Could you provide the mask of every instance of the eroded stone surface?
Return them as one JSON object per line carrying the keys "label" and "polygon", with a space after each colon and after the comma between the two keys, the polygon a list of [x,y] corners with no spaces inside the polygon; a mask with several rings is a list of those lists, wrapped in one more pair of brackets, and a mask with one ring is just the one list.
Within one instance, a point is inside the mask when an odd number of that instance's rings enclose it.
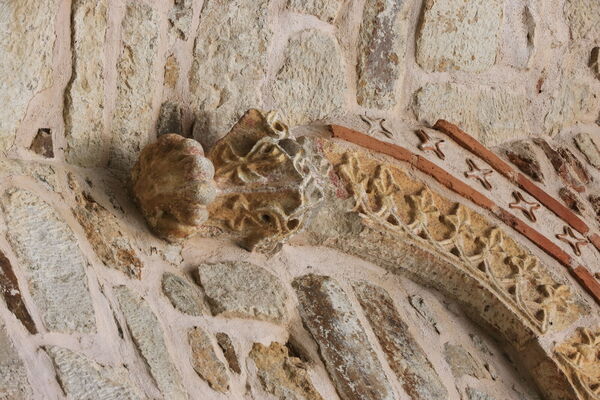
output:
{"label": "eroded stone surface", "polygon": [[295,279],[292,284],[297,293],[299,301],[300,314],[304,323],[318,344],[321,356],[336,388],[342,400],[393,400],[394,396],[389,383],[375,354],[369,342],[362,326],[346,295],[338,284],[329,277],[310,274]]}
{"label": "eroded stone surface", "polygon": [[[544,126],[547,132],[551,134],[557,133],[562,129],[582,121],[591,122],[598,116],[597,95],[589,83],[583,80],[580,80],[568,75],[561,78],[559,87],[552,93],[548,111],[544,119]],[[573,75],[573,72],[568,73]]]}
{"label": "eroded stone surface", "polygon": [[20,0],[3,2],[0,8],[0,20],[3,21],[0,31],[0,52],[3,60],[0,64],[0,81],[2,85],[0,92],[0,104],[4,105],[0,111],[0,153],[4,153],[14,142],[16,131],[19,123],[25,115],[28,103],[35,94],[51,86],[52,82],[52,72],[53,50],[55,38],[54,28],[57,8],[57,0]]}
{"label": "eroded stone surface", "polygon": [[214,170],[212,163],[205,158],[202,146],[194,140],[185,138],[176,134],[167,134],[159,137],[157,141],[145,147],[134,167],[131,175],[133,195],[151,229],[159,236],[171,242],[179,241],[196,233],[199,227],[208,217],[206,206],[217,196],[213,180]]}
{"label": "eroded stone surface", "polygon": [[479,72],[487,70],[494,65],[498,49],[500,28],[502,21],[504,0],[477,0],[466,2],[439,0],[426,0],[424,6],[423,20],[421,22],[421,28],[418,34],[416,55],[419,65],[429,71],[438,71],[461,70],[471,72]]}
{"label": "eroded stone surface", "polygon": [[218,358],[215,352],[210,338],[206,332],[201,328],[195,327],[188,332],[188,338],[191,350],[191,360],[194,369],[213,389],[225,394],[229,389],[229,379],[225,366]]}
{"label": "eroded stone surface", "polygon": [[99,259],[108,267],[118,270],[133,278],[141,279],[143,265],[136,252],[130,240],[124,232],[119,221],[111,212],[95,201],[89,192],[80,189],[76,179],[73,175],[69,174],[69,184],[75,195],[76,204],[72,209],[77,220],[83,228],[87,238]]}
{"label": "eroded stone surface", "polygon": [[159,117],[157,125],[157,134],[160,135],[171,133],[175,133],[183,136],[182,117],[182,109],[180,105],[176,103],[170,102],[164,102],[161,106]]}
{"label": "eroded stone surface", "polygon": [[6,332],[4,324],[0,321],[0,399],[5,400],[28,400],[32,398],[32,393],[25,368]]}
{"label": "eroded stone surface", "polygon": [[570,28],[572,39],[589,39],[597,41],[600,36],[600,3],[595,0],[566,0],[564,7],[564,13]]}
{"label": "eroded stone surface", "polygon": [[230,337],[226,334],[222,332],[218,332],[215,336],[216,336],[217,342],[219,346],[222,350],[226,360],[227,360],[230,369],[237,374],[241,373],[239,362],[235,349]]}
{"label": "eroded stone surface", "polygon": [[364,5],[363,18],[359,35],[357,73],[357,102],[363,106],[373,108],[388,109],[396,105],[395,90],[398,79],[402,76],[404,65],[404,57],[406,42],[406,27],[404,20],[400,18],[400,13],[404,0],[391,0],[387,1],[369,0]]}
{"label": "eroded stone surface", "polygon": [[7,236],[19,260],[20,264],[26,271],[31,294],[46,326],[49,330],[61,332],[95,332],[95,320],[92,302],[89,294],[85,270],[87,262],[80,250],[72,230],[59,216],[50,205],[31,192],[21,189],[14,188],[7,191],[2,198],[2,208],[6,217],[8,232]]}
{"label": "eroded stone surface", "polygon": [[363,281],[355,284],[354,289],[360,303],[364,310],[367,317],[392,369],[402,383],[403,388],[413,400],[445,400],[448,396],[448,392],[421,347],[410,333],[408,325],[402,320],[389,294],[383,289]]}
{"label": "eroded stone surface", "polygon": [[507,158],[523,172],[536,182],[544,182],[544,176],[532,145],[525,141],[518,141],[510,144],[505,152]]}
{"label": "eroded stone surface", "polygon": [[97,166],[104,162],[105,153],[107,145],[104,133],[103,113],[104,109],[104,47],[107,24],[107,0],[77,0],[72,3],[72,22],[71,26],[73,61],[73,74],[65,95],[65,135],[67,143],[66,158],[68,162],[88,167]]}
{"label": "eroded stone surface", "polygon": [[70,398],[81,400],[132,400],[145,398],[132,383],[129,378],[129,371],[124,367],[114,368],[101,365],[82,355],[61,347],[49,346],[45,350],[51,357],[57,372],[57,377],[62,388]]}
{"label": "eroded stone surface", "polygon": [[29,313],[24,302],[19,288],[17,279],[14,272],[11,264],[7,257],[0,250],[0,292],[8,309],[18,318],[31,334],[37,333],[36,326]]}
{"label": "eroded stone surface", "polygon": [[186,314],[196,316],[204,315],[207,312],[206,307],[202,299],[202,294],[198,287],[194,286],[194,284],[183,278],[171,273],[165,273],[162,278],[162,287],[163,291],[170,301],[173,306],[178,310]]}
{"label": "eroded stone surface", "polygon": [[422,297],[418,295],[413,295],[409,297],[409,302],[411,305],[417,312],[431,327],[437,334],[441,334],[437,323],[435,314]]}
{"label": "eroded stone surface", "polygon": [[112,144],[110,152],[110,167],[124,171],[128,171],[140,151],[151,139],[153,117],[152,108],[152,94],[156,84],[156,75],[154,71],[154,66],[157,59],[159,22],[157,12],[150,6],[142,2],[129,0],[127,4],[121,32],[122,48],[117,65],[117,95],[115,109],[112,122]]}
{"label": "eroded stone surface", "polygon": [[447,342],[444,346],[444,356],[450,367],[453,375],[457,379],[464,375],[468,375],[480,379],[485,379],[490,377],[488,373],[485,369],[481,361],[477,359],[470,353],[460,345],[455,345]]}
{"label": "eroded stone surface", "polygon": [[45,158],[54,158],[53,142],[51,129],[43,128],[39,129],[30,146],[30,150],[41,156]]}
{"label": "eroded stone surface", "polygon": [[584,155],[589,164],[590,164],[596,168],[600,169],[600,150],[597,145],[595,140],[587,133],[580,133],[574,137],[574,141],[578,148]]}
{"label": "eroded stone surface", "polygon": [[191,103],[196,113],[196,122],[194,128],[194,137],[200,141],[205,148],[210,148],[216,140],[223,136],[247,108],[260,107],[262,103],[258,90],[265,73],[266,51],[272,33],[267,23],[268,0],[208,0],[203,6],[196,38],[190,77]]}
{"label": "eroded stone surface", "polygon": [[209,305],[213,314],[230,317],[251,318],[279,322],[283,322],[287,317],[285,306],[287,296],[279,279],[265,269],[246,262],[223,262],[214,264],[201,264],[198,269],[199,277]]}
{"label": "eroded stone surface", "polygon": [[191,0],[175,0],[174,5],[169,14],[169,23],[172,31],[176,33],[180,39],[185,40],[187,39],[192,22],[193,12],[193,7],[192,9],[193,1]]}
{"label": "eroded stone surface", "polygon": [[341,0],[288,0],[288,9],[295,12],[309,14],[313,15],[326,22],[333,22],[341,4]]}
{"label": "eroded stone surface", "polygon": [[325,118],[340,110],[344,102],[344,92],[346,87],[342,62],[334,38],[318,30],[306,30],[295,34],[290,38],[285,51],[283,65],[277,74],[272,89],[276,106],[282,113],[289,125],[298,125]]}
{"label": "eroded stone surface", "polygon": [[448,84],[427,84],[416,93],[414,107],[418,119],[432,125],[439,119],[445,119],[457,125],[486,145],[490,146],[528,135],[529,131],[526,115],[528,107],[526,97],[518,91],[510,91],[499,88],[494,89],[481,87],[473,88],[461,85],[446,83]]}
{"label": "eroded stone surface", "polygon": [[58,176],[53,166],[41,163],[21,160],[0,158],[0,177],[4,178],[14,176],[22,175],[31,177],[40,183],[41,183],[44,188],[53,191],[58,189]]}
{"label": "eroded stone surface", "polygon": [[289,355],[289,351],[287,347],[277,342],[273,342],[267,347],[259,343],[254,344],[249,356],[255,364],[258,371],[257,374],[264,390],[282,400],[324,400],[314,387],[308,374],[307,367],[300,359]]}
{"label": "eroded stone surface", "polygon": [[156,316],[144,300],[125,286],[114,287],[114,292],[119,303],[120,308],[125,318],[133,340],[147,364],[151,373],[159,388],[166,398],[178,400],[188,399],[181,385],[180,376],[172,362],[164,341],[163,331]]}

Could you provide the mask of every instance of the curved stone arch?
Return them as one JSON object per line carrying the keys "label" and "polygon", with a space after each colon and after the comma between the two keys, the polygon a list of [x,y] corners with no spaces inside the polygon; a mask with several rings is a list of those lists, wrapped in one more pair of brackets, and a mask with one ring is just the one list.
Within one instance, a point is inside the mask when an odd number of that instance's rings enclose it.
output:
{"label": "curved stone arch", "polygon": [[[543,264],[524,240],[512,238],[514,234],[471,206],[469,200],[451,200],[438,189],[415,176],[415,172],[393,159],[338,140],[320,137],[289,138],[285,125],[252,109],[234,127],[229,135],[216,144],[208,155],[215,167],[215,178],[221,194],[208,206],[210,218],[202,229],[207,234],[223,233],[239,239],[244,248],[274,253],[284,241],[298,246],[303,243],[331,247],[367,260],[395,273],[401,272],[424,284],[434,287],[465,305],[472,317],[488,326],[518,350],[525,351],[524,362],[548,398],[570,398],[597,399],[597,369],[588,353],[598,346],[594,330],[574,327],[582,314],[586,314],[585,325],[592,326],[598,322],[597,313],[586,306],[585,295]],[[555,349],[553,342],[558,340],[566,342]]]}

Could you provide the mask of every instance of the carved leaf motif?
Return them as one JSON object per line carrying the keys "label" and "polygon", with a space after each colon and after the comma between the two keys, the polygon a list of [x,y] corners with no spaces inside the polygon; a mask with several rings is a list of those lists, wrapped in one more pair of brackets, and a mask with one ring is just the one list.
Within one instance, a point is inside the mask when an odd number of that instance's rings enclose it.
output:
{"label": "carved leaf motif", "polygon": [[286,161],[286,156],[282,150],[268,138],[264,138],[259,141],[245,157],[237,154],[230,145],[223,146],[221,151],[216,155],[217,163],[217,169],[215,173],[215,177],[231,180],[237,184],[251,183],[266,178],[257,171],[266,167],[270,168],[274,168]]}
{"label": "carved leaf motif", "polygon": [[589,400],[596,400],[600,399],[600,330],[594,331],[588,328],[580,328],[575,336],[564,343],[558,346],[555,350],[562,362],[565,369],[569,370],[576,385],[581,392],[582,398]]}
{"label": "carved leaf motif", "polygon": [[413,213],[413,222],[409,226],[412,228],[419,230],[425,228],[430,218],[435,218],[439,215],[439,211],[435,204],[432,193],[428,188],[424,188],[418,195],[411,195],[409,198],[414,206]]}

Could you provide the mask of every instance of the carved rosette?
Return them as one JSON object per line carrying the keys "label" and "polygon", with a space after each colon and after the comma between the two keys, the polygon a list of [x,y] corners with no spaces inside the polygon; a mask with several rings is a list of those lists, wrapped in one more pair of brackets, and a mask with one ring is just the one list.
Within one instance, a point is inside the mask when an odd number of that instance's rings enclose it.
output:
{"label": "carved rosette", "polygon": [[432,248],[436,253],[441,254],[466,273],[485,285],[512,308],[538,332],[546,332],[551,325],[555,325],[568,314],[573,315],[577,309],[568,286],[557,283],[540,264],[538,259],[511,239],[499,228],[488,223],[480,216],[460,204],[451,202],[434,193],[426,186],[410,178],[396,167],[375,161],[359,154],[350,152],[342,155],[336,165],[336,171],[346,182],[353,199],[350,211],[358,213],[368,226],[394,234],[417,243],[422,248]]}
{"label": "carved rosette", "polygon": [[594,330],[587,328],[579,328],[577,332],[565,342],[559,345],[555,349],[555,353],[559,360],[561,367],[569,378],[571,382],[578,392],[580,398],[587,400],[600,400],[600,328]]}
{"label": "carved rosette", "polygon": [[229,134],[218,142],[208,155],[215,168],[215,180],[222,194],[209,207],[210,218],[207,225],[232,234],[240,238],[243,246],[247,249],[270,253],[276,251],[292,235],[301,229],[317,204],[322,201],[323,196],[318,177],[326,173],[327,165],[312,150],[308,140],[296,140],[290,137],[288,128],[285,124],[277,120],[274,112],[264,114],[257,110],[249,110],[232,129]]}

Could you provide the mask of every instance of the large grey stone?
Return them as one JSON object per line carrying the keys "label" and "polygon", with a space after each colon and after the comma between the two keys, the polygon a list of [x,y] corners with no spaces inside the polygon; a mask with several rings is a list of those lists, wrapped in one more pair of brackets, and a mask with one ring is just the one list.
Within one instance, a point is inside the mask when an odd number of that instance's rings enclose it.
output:
{"label": "large grey stone", "polygon": [[80,400],[132,400],[145,398],[129,379],[130,372],[124,367],[115,368],[101,365],[82,355],[61,347],[49,346],[45,350],[50,356],[56,368],[60,385],[70,398]]}
{"label": "large grey stone", "polygon": [[169,14],[169,22],[171,29],[180,39],[185,40],[188,38],[190,28],[191,28],[193,13],[193,0],[175,0],[174,5]]}
{"label": "large grey stone", "polygon": [[188,315],[199,316],[207,313],[206,306],[202,298],[202,294],[198,287],[195,286],[187,280],[171,273],[165,273],[162,278],[162,287],[163,291],[170,301],[173,306],[178,310]]}
{"label": "large grey stone", "polygon": [[279,322],[283,322],[287,316],[285,306],[287,295],[279,279],[265,269],[246,262],[224,262],[213,264],[201,264],[198,269],[199,277],[207,300],[213,314],[230,317],[251,318]]}
{"label": "large grey stone", "polygon": [[26,371],[22,361],[19,357],[11,341],[6,332],[4,325],[0,321],[0,400],[28,400],[32,398],[31,388],[29,384]]}
{"label": "large grey stone", "polygon": [[439,119],[445,119],[457,125],[486,145],[491,146],[528,135],[530,131],[527,123],[528,107],[526,96],[518,91],[511,91],[499,88],[473,87],[449,83],[443,84],[433,84],[426,85],[417,92],[414,101],[414,109],[418,119],[429,124],[433,124]]}
{"label": "large grey stone", "polygon": [[328,22],[333,22],[339,10],[341,4],[341,0],[288,0],[288,9],[295,12],[309,14],[313,15],[322,20]]}
{"label": "large grey stone", "polygon": [[118,286],[113,289],[118,300],[120,308],[124,315],[133,340],[147,364],[152,375],[165,398],[177,400],[187,398],[181,384],[181,379],[169,355],[163,336],[163,331],[157,318],[145,301],[125,286]]}
{"label": "large grey stone", "polygon": [[0,154],[5,152],[14,143],[16,131],[27,110],[27,106],[34,95],[52,85],[52,70],[53,52],[55,37],[55,18],[58,7],[56,0],[7,0],[0,3],[0,53],[2,60],[0,64],[0,117]]}
{"label": "large grey stone", "polygon": [[95,317],[91,298],[89,294],[85,270],[87,263],[69,226],[59,216],[50,205],[31,192],[22,189],[12,188],[3,195],[1,204],[6,217],[8,238],[22,266],[26,272],[31,294],[46,326],[50,331],[67,332],[95,332]]}
{"label": "large grey stone", "polygon": [[408,325],[402,320],[389,294],[382,288],[363,282],[359,282],[353,287],[360,303],[386,356],[388,362],[401,382],[403,387],[412,400],[444,400],[448,398],[448,393],[439,376],[428,359],[421,347],[410,333]]}
{"label": "large grey stone", "polygon": [[342,108],[344,101],[344,93],[346,86],[344,79],[345,74],[343,64],[334,38],[327,34],[317,30],[305,30],[295,34],[290,38],[284,53],[284,60],[283,65],[277,74],[272,89],[276,108],[281,110],[283,119],[293,126],[324,118],[333,115]]}
{"label": "large grey stone", "polygon": [[404,19],[399,15],[405,0],[367,0],[364,7],[362,22],[359,35],[357,73],[357,102],[363,106],[372,108],[389,109],[396,104],[395,90],[404,70],[404,61],[406,41],[406,30],[407,26]]}
{"label": "large grey stone", "polygon": [[68,162],[88,167],[101,165],[105,158],[108,144],[105,139],[103,118],[104,106],[104,47],[107,24],[107,0],[76,0],[72,2],[71,32],[72,40],[73,68],[72,77],[65,94],[65,134],[67,143],[66,158]]}
{"label": "large grey stone", "polygon": [[353,308],[346,295],[338,284],[329,277],[310,274],[295,279],[292,284],[298,295],[300,314],[304,323],[318,344],[321,356],[340,397],[344,400],[391,400],[395,398],[389,383],[383,371],[380,363]]}
{"label": "large grey stone", "polygon": [[416,58],[419,65],[429,72],[438,71],[461,70],[471,72],[479,72],[487,70],[494,65],[498,49],[500,28],[502,25],[504,0],[473,0],[469,1],[425,0],[423,16],[417,40]]}
{"label": "large grey stone", "polygon": [[112,141],[110,159],[110,166],[123,171],[129,171],[140,150],[152,140],[151,136],[153,119],[152,104],[153,93],[156,86],[156,75],[154,67],[157,58],[159,21],[157,12],[151,6],[139,1],[128,0],[121,32],[122,47],[117,66],[117,95],[112,123]]}
{"label": "large grey stone", "polygon": [[478,390],[471,387],[467,387],[466,392],[468,399],[469,400],[495,400],[495,399],[486,393],[483,392]]}
{"label": "large grey stone", "polygon": [[444,356],[451,369],[453,375],[457,379],[464,375],[469,375],[479,379],[491,378],[481,361],[470,353],[462,346],[449,343],[445,343],[444,348]]}
{"label": "large grey stone", "polygon": [[196,115],[194,130],[194,137],[201,142],[205,149],[210,148],[215,141],[227,133],[231,127],[248,108],[263,106],[259,90],[261,82],[265,75],[267,47],[272,34],[267,21],[268,0],[206,0],[203,6],[196,38],[190,75],[190,89],[191,103]]}
{"label": "large grey stone", "polygon": [[596,0],[566,0],[564,7],[564,13],[570,28],[571,36],[574,40],[585,39],[590,39],[597,42],[600,37],[600,3]]}
{"label": "large grey stone", "polygon": [[219,359],[216,354],[211,340],[207,333],[200,327],[196,327],[188,331],[188,338],[191,350],[191,357],[192,365],[194,369],[200,377],[207,381],[211,388],[222,393],[226,393],[229,389],[229,379],[225,365]]}

